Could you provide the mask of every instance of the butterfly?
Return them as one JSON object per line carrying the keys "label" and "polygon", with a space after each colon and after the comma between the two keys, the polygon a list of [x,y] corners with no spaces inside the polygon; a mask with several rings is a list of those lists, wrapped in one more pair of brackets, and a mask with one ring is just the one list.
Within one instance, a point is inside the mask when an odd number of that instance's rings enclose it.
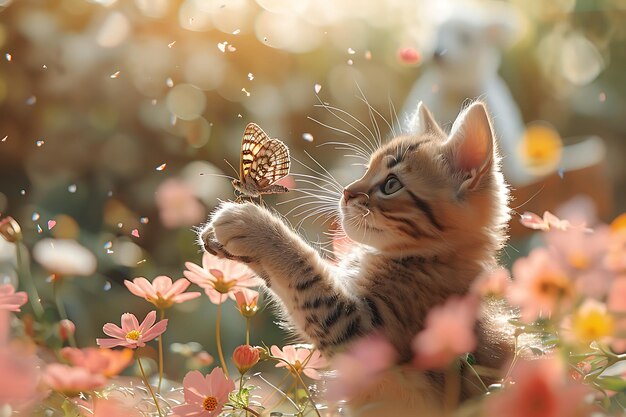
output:
{"label": "butterfly", "polygon": [[256,123],[249,123],[244,130],[240,159],[240,178],[232,180],[232,185],[242,196],[251,197],[258,197],[264,194],[272,194],[289,192],[288,188],[275,183],[289,174],[291,160],[287,146],[282,141],[269,137]]}

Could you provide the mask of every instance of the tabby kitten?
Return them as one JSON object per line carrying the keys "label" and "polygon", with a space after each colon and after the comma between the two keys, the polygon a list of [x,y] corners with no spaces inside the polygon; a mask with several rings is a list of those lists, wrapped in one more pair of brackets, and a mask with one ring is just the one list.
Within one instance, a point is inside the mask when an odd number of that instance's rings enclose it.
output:
{"label": "tabby kitten", "polygon": [[[363,177],[347,186],[338,204],[342,226],[348,236],[356,243],[350,253],[338,266],[324,258],[270,210],[253,204],[222,203],[199,234],[206,250],[217,255],[243,260],[262,278],[301,337],[329,356],[356,338],[379,328],[394,345],[402,361],[411,360],[411,340],[422,328],[428,310],[454,294],[464,294],[479,274],[495,265],[495,254],[504,245],[506,224],[509,218],[507,206],[508,193],[502,176],[491,124],[484,105],[478,101],[467,107],[458,117],[449,136],[442,131],[424,105],[419,104],[412,133],[391,139],[373,154]],[[482,345],[476,355],[479,362],[489,366],[502,359],[502,348],[488,337],[489,323],[478,326]],[[431,376],[430,384],[437,391],[437,376]]]}

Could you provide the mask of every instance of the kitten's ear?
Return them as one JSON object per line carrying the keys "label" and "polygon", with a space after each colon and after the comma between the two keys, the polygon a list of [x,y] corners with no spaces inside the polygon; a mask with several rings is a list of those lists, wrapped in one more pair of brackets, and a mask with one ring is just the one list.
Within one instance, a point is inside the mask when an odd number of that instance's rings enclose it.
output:
{"label": "kitten's ear", "polygon": [[413,131],[420,135],[427,133],[434,133],[445,137],[445,135],[435,120],[432,114],[423,102],[420,101],[413,119]]}
{"label": "kitten's ear", "polygon": [[461,189],[474,189],[479,184],[481,179],[490,169],[493,163],[494,155],[494,137],[492,127],[485,106],[477,101],[465,109],[457,118],[453,126],[449,139],[446,143],[444,153],[453,170],[463,173],[463,177],[467,179],[461,184]]}

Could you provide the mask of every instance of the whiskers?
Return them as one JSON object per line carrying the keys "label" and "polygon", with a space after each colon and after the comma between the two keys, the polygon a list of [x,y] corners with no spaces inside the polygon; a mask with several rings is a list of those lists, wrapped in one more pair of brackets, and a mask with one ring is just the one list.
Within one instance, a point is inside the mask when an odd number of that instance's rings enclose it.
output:
{"label": "whiskers", "polygon": [[401,133],[401,125],[391,99],[389,99],[389,120],[380,112],[373,107],[367,99],[357,82],[356,86],[359,92],[358,99],[366,105],[369,118],[370,126],[369,126],[347,111],[329,104],[321,100],[319,96],[316,96],[319,103],[314,106],[325,109],[336,120],[340,122],[340,126],[335,126],[310,116],[308,118],[314,122],[322,126],[353,139],[353,142],[347,141],[329,141],[318,145],[318,147],[332,145],[339,150],[351,151],[353,153],[344,155],[346,157],[356,158],[367,162],[375,151],[383,145],[383,138],[381,128],[381,123],[386,126],[389,131],[394,137]]}
{"label": "whiskers", "polygon": [[305,185],[302,187],[297,187],[293,190],[303,195],[278,203],[279,205],[297,202],[299,203],[285,214],[287,215],[294,213],[294,217],[301,217],[297,227],[299,227],[307,220],[313,218],[313,223],[323,218],[322,224],[326,223],[337,218],[338,204],[343,192],[343,187],[330,172],[309,154],[305,152],[308,158],[313,162],[315,167],[308,165],[292,156],[292,160],[308,170],[311,174],[301,173],[291,173],[297,183]]}

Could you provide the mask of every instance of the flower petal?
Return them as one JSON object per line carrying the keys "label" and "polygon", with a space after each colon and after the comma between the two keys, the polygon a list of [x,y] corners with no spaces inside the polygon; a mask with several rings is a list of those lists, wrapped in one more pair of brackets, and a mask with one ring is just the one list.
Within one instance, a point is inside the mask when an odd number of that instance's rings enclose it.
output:
{"label": "flower petal", "polygon": [[163,298],[170,298],[177,295],[182,293],[188,288],[191,283],[186,278],[181,278],[174,282],[163,294]]}
{"label": "flower petal", "polygon": [[103,348],[110,348],[118,346],[122,346],[133,347],[135,346],[129,346],[125,339],[115,339],[101,338],[97,338],[96,341],[98,345],[99,346]]}
{"label": "flower petal", "polygon": [[178,294],[171,298],[172,301],[176,303],[181,303],[198,297],[201,296],[201,292],[187,292],[189,293]]}
{"label": "flower petal", "polygon": [[138,329],[141,334],[144,335],[156,321],[156,312],[157,311],[153,310],[152,311],[148,313],[144,320],[142,322]]}
{"label": "flower petal", "polygon": [[128,332],[126,332],[116,325],[112,323],[106,323],[103,327],[103,332],[107,335],[115,338],[119,338],[124,339],[127,333]]}
{"label": "flower petal", "polygon": [[121,321],[122,327],[120,328],[124,331],[124,335],[125,335],[132,330],[136,330],[139,328],[139,324],[137,319],[135,315],[131,313],[124,313],[122,316]]}
{"label": "flower petal", "polygon": [[131,293],[139,297],[145,298],[147,294],[136,284],[128,280],[125,280],[124,283],[125,285]]}
{"label": "flower petal", "polygon": [[164,333],[167,327],[168,319],[163,319],[150,328],[146,331],[142,333],[141,341],[146,342],[151,340],[155,338]]}
{"label": "flower petal", "polygon": [[163,295],[172,287],[172,280],[170,277],[166,276],[158,276],[153,280],[152,285],[156,293]]}

